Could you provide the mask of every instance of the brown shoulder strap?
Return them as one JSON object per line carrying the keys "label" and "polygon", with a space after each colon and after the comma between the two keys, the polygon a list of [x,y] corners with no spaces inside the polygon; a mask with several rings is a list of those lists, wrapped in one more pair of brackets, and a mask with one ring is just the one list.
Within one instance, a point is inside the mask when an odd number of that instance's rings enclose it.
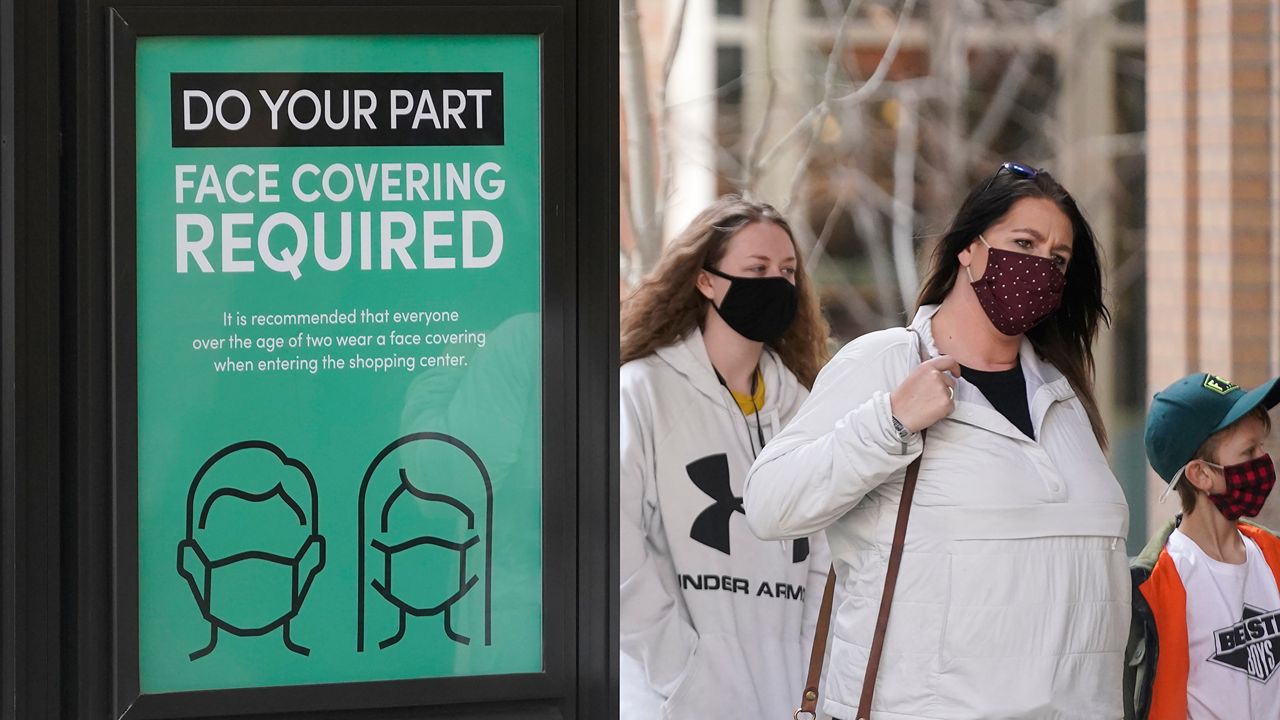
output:
{"label": "brown shoulder strap", "polygon": [[[861,720],[868,720],[891,606],[902,556],[906,530],[920,466],[922,452],[908,467],[905,477],[874,635],[863,682],[857,717]],[[793,714],[794,720],[799,720],[803,717],[816,718],[816,702],[828,635],[836,575],[834,565],[829,572],[816,626],[808,673],[800,707]],[[916,336],[918,353],[922,362],[929,359],[922,339],[911,328],[907,329]],[[922,443],[927,433],[921,430]]]}
{"label": "brown shoulder strap", "polygon": [[816,705],[818,697],[818,690],[828,636],[836,575],[834,565],[829,571],[819,611],[812,648],[808,672],[800,706],[793,714],[794,720],[801,720],[802,714],[811,719],[816,717]]}
{"label": "brown shoulder strap", "polygon": [[[890,610],[902,554],[909,513],[919,471],[920,459],[918,456],[908,467],[898,512],[882,597],[859,705],[858,720],[868,720]],[[836,575],[833,566],[829,572],[816,626],[808,673],[800,707],[792,716],[797,720],[805,717],[815,719],[818,690],[828,636]]]}
{"label": "brown shoulder strap", "polygon": [[[919,470],[920,460],[919,455],[909,466],[903,487],[885,579],[872,645],[864,677],[858,712],[858,720],[869,720],[872,701],[891,607],[903,551],[905,536],[913,497]],[[926,431],[921,431],[923,440]]]}

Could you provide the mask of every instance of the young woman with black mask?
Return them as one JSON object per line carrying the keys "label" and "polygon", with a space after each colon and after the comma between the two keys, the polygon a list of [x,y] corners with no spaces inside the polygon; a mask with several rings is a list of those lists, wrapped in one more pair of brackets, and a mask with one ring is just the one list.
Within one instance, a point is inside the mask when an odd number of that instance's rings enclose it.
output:
{"label": "young woman with black mask", "polygon": [[1105,435],[1093,395],[1092,342],[1106,317],[1095,237],[1070,195],[1045,171],[1007,162],[969,194],[937,248],[911,326],[867,334],[844,347],[823,370],[795,420],[761,453],[749,476],[744,503],[749,524],[763,538],[799,537],[825,529],[832,545],[837,577],[824,708],[831,716],[852,720],[859,705],[906,469],[918,455],[921,462],[871,710],[875,719],[1121,718],[1120,678],[1130,589],[1124,542],[1128,516],[1126,501],[1104,457]]}
{"label": "young woman with black mask", "polygon": [[658,266],[624,302],[621,323],[621,717],[625,720],[786,717],[802,687],[802,666],[809,647],[830,556],[822,534],[779,542],[760,542],[745,525],[741,498],[746,469],[797,410],[825,357],[826,329],[787,223],[772,207],[728,195],[708,207],[666,249]]}

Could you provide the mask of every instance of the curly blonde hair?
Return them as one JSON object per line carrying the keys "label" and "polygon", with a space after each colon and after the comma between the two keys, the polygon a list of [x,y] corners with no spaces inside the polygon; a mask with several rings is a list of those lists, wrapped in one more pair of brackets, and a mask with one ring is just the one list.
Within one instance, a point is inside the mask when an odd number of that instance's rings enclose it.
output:
{"label": "curly blonde hair", "polygon": [[[749,201],[737,195],[725,195],[703,210],[678,237],[668,244],[656,268],[643,279],[623,303],[621,311],[621,362],[625,363],[651,354],[661,347],[673,344],[702,322],[709,302],[696,288],[697,275],[705,266],[715,266],[724,256],[729,240],[744,227],[757,222],[770,222],[785,230],[799,254],[790,226],[777,210],[768,204]],[[797,312],[790,326],[780,339],[767,344],[806,388],[811,388],[816,375],[828,358],[827,349],[828,325],[823,317],[803,261],[796,267]]]}

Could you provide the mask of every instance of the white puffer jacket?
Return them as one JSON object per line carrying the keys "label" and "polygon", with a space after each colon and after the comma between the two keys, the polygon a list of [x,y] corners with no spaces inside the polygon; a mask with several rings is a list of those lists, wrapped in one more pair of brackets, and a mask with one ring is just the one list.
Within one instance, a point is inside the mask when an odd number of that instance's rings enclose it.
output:
{"label": "white puffer jacket", "polygon": [[740,504],[745,478],[762,435],[767,443],[799,408],[807,391],[768,350],[759,361],[765,389],[765,405],[748,420],[714,374],[701,333],[695,329],[678,343],[622,366],[620,442],[621,716],[622,720],[709,720],[715,718],[762,720],[790,717],[799,697],[830,555],[821,533],[802,541],[760,541],[749,530]]}
{"label": "white puffer jacket", "polygon": [[[1122,717],[1120,675],[1130,613],[1130,587],[1125,550],[1128,513],[1125,499],[1093,435],[1084,409],[1062,373],[1039,359],[1025,338],[1020,353],[1036,440],[1029,439],[988,403],[978,388],[960,379],[957,385],[955,411],[928,432],[873,703],[875,720],[1113,719]],[[905,469],[922,448],[919,439],[904,447],[892,429],[889,395],[920,362],[914,334],[899,328],[867,334],[844,347],[824,370],[797,417],[768,445],[751,470],[744,500],[751,529],[764,538],[796,537],[826,529],[838,576],[830,654],[823,678],[826,712],[851,720],[855,714],[878,609]],[[929,329],[936,306],[922,307],[912,325],[932,357],[938,354]]]}

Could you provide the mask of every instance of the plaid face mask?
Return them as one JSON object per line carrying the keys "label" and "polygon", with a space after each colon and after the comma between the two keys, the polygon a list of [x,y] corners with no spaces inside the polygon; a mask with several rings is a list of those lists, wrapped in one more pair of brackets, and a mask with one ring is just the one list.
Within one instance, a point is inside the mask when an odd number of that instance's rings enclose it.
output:
{"label": "plaid face mask", "polygon": [[1226,483],[1226,492],[1219,494],[1210,494],[1209,497],[1227,519],[1234,522],[1241,517],[1255,517],[1260,511],[1276,481],[1275,467],[1269,454],[1236,465],[1224,466],[1206,463],[1222,470]]}

